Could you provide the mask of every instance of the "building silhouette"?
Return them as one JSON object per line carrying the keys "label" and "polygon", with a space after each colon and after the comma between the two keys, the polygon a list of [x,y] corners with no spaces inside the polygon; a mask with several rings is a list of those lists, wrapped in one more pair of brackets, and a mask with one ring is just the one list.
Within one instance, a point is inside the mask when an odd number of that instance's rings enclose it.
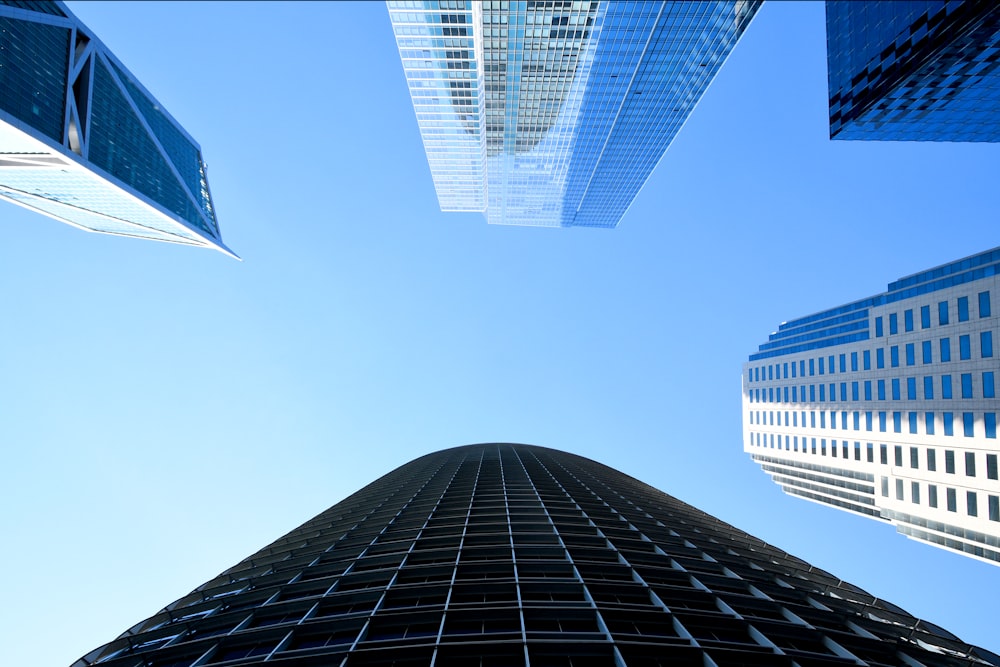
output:
{"label": "building silhouette", "polygon": [[441,210],[483,212],[490,223],[525,225],[615,227],[682,126],[760,6],[760,1],[682,2],[535,1],[519,2],[444,0],[388,0],[388,8]]}
{"label": "building silhouette", "polygon": [[826,2],[831,139],[992,142],[1000,141],[1000,63],[996,53],[1000,38],[1000,4],[978,0],[924,0],[912,2],[835,0]]}
{"label": "building silhouette", "polygon": [[998,248],[896,280],[884,293],[781,324],[743,368],[744,448],[787,493],[894,524],[904,535],[1000,565],[1000,483],[998,479],[997,394],[1000,358],[993,342],[999,340],[1000,252]]}
{"label": "building silhouette", "polygon": [[390,472],[74,663],[110,667],[276,664],[285,666],[328,665],[460,666],[475,665],[615,665],[620,666],[835,665],[1000,665],[998,655],[963,643],[951,634],[645,484],[599,463],[564,452],[526,445],[482,444],[449,449],[423,456]]}
{"label": "building silhouette", "polygon": [[60,2],[0,0],[0,198],[85,230],[213,248],[232,255],[222,242],[200,147],[108,49]]}

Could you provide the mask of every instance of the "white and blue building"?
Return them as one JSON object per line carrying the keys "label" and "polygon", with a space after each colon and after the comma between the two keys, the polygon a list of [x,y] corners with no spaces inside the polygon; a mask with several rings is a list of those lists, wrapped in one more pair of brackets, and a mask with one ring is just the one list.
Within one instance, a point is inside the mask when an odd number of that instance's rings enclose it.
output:
{"label": "white and blue building", "polygon": [[997,380],[1000,375],[1000,299],[1000,247],[896,280],[884,293],[781,324],[743,367],[743,448],[788,494],[891,523],[906,536],[1000,565],[1000,499]]}
{"label": "white and blue building", "polygon": [[84,230],[211,248],[235,256],[222,242],[200,146],[92,32],[60,2],[5,0],[0,1],[0,198]]}

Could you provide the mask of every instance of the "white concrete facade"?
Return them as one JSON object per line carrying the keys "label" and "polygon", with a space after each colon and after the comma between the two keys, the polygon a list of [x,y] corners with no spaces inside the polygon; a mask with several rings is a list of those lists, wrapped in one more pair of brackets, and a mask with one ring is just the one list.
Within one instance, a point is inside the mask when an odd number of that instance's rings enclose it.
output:
{"label": "white concrete facade", "polygon": [[787,493],[893,523],[902,533],[1000,566],[1000,499],[997,383],[1000,379],[1000,330],[1000,248],[895,281],[886,293],[783,324],[743,367],[743,447]]}

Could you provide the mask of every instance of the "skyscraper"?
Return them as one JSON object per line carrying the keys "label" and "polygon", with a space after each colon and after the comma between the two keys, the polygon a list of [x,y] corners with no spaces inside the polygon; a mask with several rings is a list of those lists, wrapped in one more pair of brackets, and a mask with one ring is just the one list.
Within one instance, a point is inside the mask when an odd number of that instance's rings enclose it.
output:
{"label": "skyscraper", "polygon": [[480,444],[425,455],[385,475],[79,660],[74,667],[112,667],[276,664],[290,666],[321,665],[466,666],[470,665],[603,666],[852,665],[1000,665],[999,656],[961,642],[953,635],[616,470],[574,455],[528,445]]}
{"label": "skyscraper", "polygon": [[896,280],[884,293],[781,324],[743,368],[743,447],[787,493],[873,518],[889,521],[903,534],[995,564],[1000,564],[1000,492],[996,381],[1000,373],[1000,359],[993,344],[998,337],[997,296],[1000,292],[1000,247]]}
{"label": "skyscraper", "polygon": [[978,0],[922,0],[909,2],[834,0],[826,2],[831,139],[1000,142],[1000,71],[997,50],[1000,46],[1000,4]]}
{"label": "skyscraper", "polygon": [[0,0],[0,197],[63,222],[91,231],[214,248],[233,255],[222,243],[200,147],[107,48],[60,2]]}
{"label": "skyscraper", "polygon": [[519,225],[615,227],[682,126],[760,6],[759,0],[684,2],[535,1],[388,0],[389,12],[441,210],[485,212],[488,222]]}

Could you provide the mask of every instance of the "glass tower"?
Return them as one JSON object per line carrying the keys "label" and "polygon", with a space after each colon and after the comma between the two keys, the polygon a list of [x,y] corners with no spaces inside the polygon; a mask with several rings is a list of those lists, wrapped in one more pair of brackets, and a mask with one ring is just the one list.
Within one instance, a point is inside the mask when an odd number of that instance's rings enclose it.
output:
{"label": "glass tower", "polygon": [[441,210],[484,212],[489,223],[544,226],[615,227],[722,65],[761,4],[756,0],[695,2],[537,1],[389,0],[389,12]]}
{"label": "glass tower", "polygon": [[743,368],[743,412],[744,450],[789,494],[894,524],[904,534],[1000,566],[1000,492],[997,383],[1000,373],[1000,247],[897,280],[884,293],[781,324]]}
{"label": "glass tower", "polygon": [[200,147],[96,37],[60,2],[0,0],[0,198],[85,230],[213,248],[232,255],[222,242]]}
{"label": "glass tower", "polygon": [[79,660],[74,667],[122,667],[278,664],[286,667],[376,665],[402,667],[532,666],[688,667],[912,665],[935,666],[1000,665],[1000,656],[962,642],[951,634],[645,484],[599,463],[563,452],[526,445],[480,444],[425,455],[387,474]]}
{"label": "glass tower", "polygon": [[826,2],[831,137],[835,139],[862,140],[951,141],[1000,142],[1000,59],[996,56],[1000,45],[1000,4],[973,0],[866,1],[836,0]]}

